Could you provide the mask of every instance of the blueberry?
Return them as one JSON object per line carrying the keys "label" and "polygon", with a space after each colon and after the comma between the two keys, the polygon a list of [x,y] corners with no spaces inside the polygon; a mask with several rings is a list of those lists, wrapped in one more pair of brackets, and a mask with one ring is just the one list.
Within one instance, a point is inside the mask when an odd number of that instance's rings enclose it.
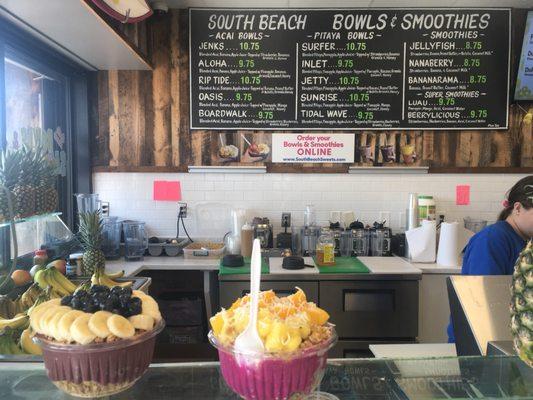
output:
{"label": "blueberry", "polygon": [[130,316],[140,314],[142,311],[142,302],[140,298],[131,298],[128,304],[127,308],[130,315]]}
{"label": "blueberry", "polygon": [[60,304],[63,306],[70,306],[72,301],[73,297],[72,295],[67,295],[62,298]]}
{"label": "blueberry", "polygon": [[116,307],[115,302],[110,298],[109,298],[104,301],[103,306],[100,303],[100,308],[103,310],[112,312]]}
{"label": "blueberry", "polygon": [[103,293],[107,294],[111,291],[110,290],[107,286],[101,285],[93,285],[90,290],[90,294]]}
{"label": "blueberry", "polygon": [[108,299],[108,295],[107,294],[102,292],[99,292],[92,295],[92,297],[93,301],[98,305],[102,304]]}
{"label": "blueberry", "polygon": [[77,298],[82,298],[88,296],[88,295],[87,291],[83,290],[78,290],[74,293],[74,297]]}
{"label": "blueberry", "polygon": [[115,287],[111,288],[111,294],[114,294],[118,296],[121,294],[122,290],[122,288],[118,286],[113,286]]}
{"label": "blueberry", "polygon": [[74,297],[71,302],[71,307],[78,310],[83,310],[83,306],[84,301],[79,298]]}
{"label": "blueberry", "polygon": [[128,297],[131,297],[132,295],[132,289],[129,287],[123,287],[121,291],[122,295],[124,295]]}

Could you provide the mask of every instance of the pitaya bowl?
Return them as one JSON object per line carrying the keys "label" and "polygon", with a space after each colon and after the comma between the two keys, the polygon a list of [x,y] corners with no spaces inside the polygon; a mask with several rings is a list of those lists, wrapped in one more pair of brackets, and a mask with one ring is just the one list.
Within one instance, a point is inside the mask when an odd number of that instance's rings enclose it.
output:
{"label": "pitaya bowl", "polygon": [[337,335],[332,327],[332,334],[329,339],[314,346],[286,354],[277,354],[267,353],[261,354],[239,352],[232,347],[225,347],[218,342],[212,331],[208,335],[210,342],[218,351],[221,373],[229,387],[236,393],[244,399],[251,400],[274,400],[297,399],[303,397],[316,389],[323,378],[326,366],[328,351],[337,343]]}
{"label": "pitaya bowl", "polygon": [[152,360],[156,336],[161,332],[165,325],[164,321],[160,320],[153,330],[145,332],[128,339],[86,345],[58,343],[40,335],[36,335],[35,340],[42,348],[45,367],[48,376],[59,389],[73,396],[80,397],[94,398],[113,395],[129,388],[146,372]]}

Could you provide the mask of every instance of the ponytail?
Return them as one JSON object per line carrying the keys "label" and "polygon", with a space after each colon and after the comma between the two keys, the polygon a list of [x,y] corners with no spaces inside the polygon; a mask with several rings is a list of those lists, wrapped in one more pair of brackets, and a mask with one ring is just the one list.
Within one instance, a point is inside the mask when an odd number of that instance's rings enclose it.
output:
{"label": "ponytail", "polygon": [[529,209],[533,206],[533,174],[518,181],[509,191],[506,198],[502,204],[504,208],[499,214],[498,221],[506,220],[512,213],[515,203],[519,201],[524,208]]}

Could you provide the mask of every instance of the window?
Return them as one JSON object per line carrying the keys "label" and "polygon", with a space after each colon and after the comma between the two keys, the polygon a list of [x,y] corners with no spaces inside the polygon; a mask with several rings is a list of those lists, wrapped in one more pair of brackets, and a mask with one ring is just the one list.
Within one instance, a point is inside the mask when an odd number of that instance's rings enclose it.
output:
{"label": "window", "polygon": [[[16,149],[23,146],[43,148],[49,158],[56,160],[58,166],[56,184],[59,195],[58,211],[62,213],[62,219],[68,226],[73,227],[73,192],[88,192],[90,188],[90,174],[88,136],[87,71],[78,66],[40,41],[0,18],[0,148],[5,149]],[[3,265],[8,264],[12,247],[9,242],[9,228],[0,228],[0,241]],[[30,254],[36,245],[30,241],[26,243],[18,238],[18,255]],[[24,229],[21,225],[16,232],[23,237]]]}

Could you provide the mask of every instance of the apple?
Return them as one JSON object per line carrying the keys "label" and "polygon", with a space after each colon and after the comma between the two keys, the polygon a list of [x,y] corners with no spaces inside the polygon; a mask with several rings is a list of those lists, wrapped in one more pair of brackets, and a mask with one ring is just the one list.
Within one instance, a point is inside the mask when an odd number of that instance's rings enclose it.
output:
{"label": "apple", "polygon": [[52,266],[54,267],[64,275],[66,275],[66,261],[62,259],[58,259],[51,262],[46,266],[48,267]]}

